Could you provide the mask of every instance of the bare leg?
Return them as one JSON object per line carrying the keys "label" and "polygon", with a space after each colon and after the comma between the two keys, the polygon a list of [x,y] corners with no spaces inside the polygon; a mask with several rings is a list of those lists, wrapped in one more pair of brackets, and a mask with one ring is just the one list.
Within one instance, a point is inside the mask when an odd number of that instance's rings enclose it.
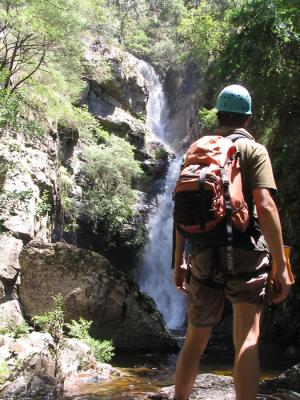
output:
{"label": "bare leg", "polygon": [[236,400],[255,400],[258,388],[259,374],[259,362],[258,351],[260,327],[260,319],[261,307],[253,304],[244,303],[233,304],[233,337],[235,349],[234,377],[234,381],[236,393]]}
{"label": "bare leg", "polygon": [[178,359],[176,367],[175,380],[175,394],[176,400],[187,400],[192,390],[193,385],[199,369],[200,358],[207,345],[211,332],[212,327],[204,327],[198,328],[189,324],[188,327],[185,342]]}

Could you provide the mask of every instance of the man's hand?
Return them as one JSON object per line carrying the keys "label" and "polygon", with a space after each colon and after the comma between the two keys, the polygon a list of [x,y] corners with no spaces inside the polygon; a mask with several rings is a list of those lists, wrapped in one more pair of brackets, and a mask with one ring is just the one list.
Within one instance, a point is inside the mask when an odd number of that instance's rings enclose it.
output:
{"label": "man's hand", "polygon": [[281,303],[283,301],[287,298],[292,283],[288,273],[287,267],[285,266],[284,268],[280,268],[280,269],[276,271],[273,277],[275,288],[275,292],[276,294],[272,301],[275,304]]}
{"label": "man's hand", "polygon": [[183,263],[177,263],[175,264],[174,273],[174,280],[176,287],[180,290],[185,293],[187,293],[187,283],[186,281],[187,265],[184,259],[182,262]]}
{"label": "man's hand", "polygon": [[185,243],[185,239],[176,229],[176,238],[175,253],[174,272],[174,276],[173,274],[175,284],[178,289],[185,293],[187,292],[186,276],[187,270],[187,265],[185,261],[184,254]]}
{"label": "man's hand", "polygon": [[290,287],[292,283],[288,273],[285,256],[282,238],[282,234],[280,221],[277,208],[268,189],[262,188],[257,188],[252,192],[257,211],[259,222],[263,233],[274,261],[277,267],[272,277],[274,282],[275,290],[275,296],[272,302],[278,304],[287,298]]}

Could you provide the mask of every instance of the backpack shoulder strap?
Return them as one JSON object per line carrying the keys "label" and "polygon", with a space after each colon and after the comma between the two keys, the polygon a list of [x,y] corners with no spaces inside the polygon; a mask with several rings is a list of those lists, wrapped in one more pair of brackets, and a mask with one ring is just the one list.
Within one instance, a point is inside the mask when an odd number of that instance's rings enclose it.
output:
{"label": "backpack shoulder strap", "polygon": [[245,129],[243,128],[239,128],[241,129],[235,129],[233,133],[230,135],[229,135],[225,137],[229,139],[233,142],[241,138],[245,138],[250,140],[255,141],[254,137]]}

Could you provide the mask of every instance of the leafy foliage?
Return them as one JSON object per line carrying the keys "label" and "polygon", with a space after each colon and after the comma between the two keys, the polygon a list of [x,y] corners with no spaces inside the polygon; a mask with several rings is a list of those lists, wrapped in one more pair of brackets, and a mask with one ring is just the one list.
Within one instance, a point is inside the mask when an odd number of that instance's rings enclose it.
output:
{"label": "leafy foliage", "polygon": [[5,0],[0,3],[1,37],[0,69],[6,73],[6,77],[4,83],[4,88],[9,89],[13,92],[36,73],[48,60],[59,55],[63,56],[62,62],[66,62],[70,55],[76,53],[79,55],[80,44],[75,41],[83,27],[84,22],[79,13],[77,3],[73,0],[54,0],[50,2],[47,0],[30,0],[25,2],[21,0]]}
{"label": "leafy foliage", "polygon": [[114,355],[114,348],[111,340],[104,340],[100,341],[93,338],[89,335],[89,330],[93,321],[88,321],[80,317],[79,321],[72,320],[71,323],[66,325],[69,330],[69,336],[77,338],[89,346],[91,350],[97,361],[102,362],[109,362]]}
{"label": "leafy foliage", "polygon": [[0,335],[2,334],[6,334],[16,339],[23,335],[30,333],[32,329],[25,321],[20,324],[18,324],[11,318],[6,318],[4,322],[5,327],[0,328]]}
{"label": "leafy foliage", "polygon": [[[229,28],[227,20],[227,7],[219,2],[215,2],[204,0],[200,3],[199,7],[191,9],[186,17],[181,20],[178,30],[181,40],[183,40],[186,46],[187,53],[193,57],[198,63],[200,69],[205,71],[209,64],[214,60],[221,50]],[[225,4],[229,2],[226,0]]]}
{"label": "leafy foliage", "polygon": [[42,216],[47,214],[51,209],[51,206],[49,197],[50,195],[48,190],[44,190],[40,198],[37,206],[36,213],[38,216]]}
{"label": "leafy foliage", "polygon": [[123,139],[113,135],[112,134],[105,143],[97,145],[92,145],[87,147],[84,154],[86,161],[82,170],[85,178],[86,186],[84,193],[83,199],[86,211],[90,214],[94,221],[100,222],[104,224],[108,233],[108,239],[117,232],[121,225],[125,223],[133,214],[133,206],[136,198],[131,186],[134,179],[141,175],[141,170],[139,164],[134,158],[133,149],[131,145]]}
{"label": "leafy foliage", "polygon": [[105,340],[101,341],[93,338],[89,335],[89,331],[92,321],[88,321],[82,318],[77,321],[73,320],[69,323],[65,325],[63,306],[63,296],[60,294],[53,296],[53,308],[48,312],[38,316],[34,316],[33,319],[34,323],[44,331],[49,333],[54,338],[55,342],[58,346],[62,343],[64,336],[64,325],[69,329],[69,336],[77,338],[89,346],[96,359],[101,362],[109,362],[114,355],[114,349],[111,340]]}
{"label": "leafy foliage", "polygon": [[50,334],[54,339],[55,343],[59,343],[63,337],[64,316],[63,307],[63,297],[60,293],[53,297],[53,308],[48,312],[44,314],[35,316],[33,318],[34,323],[38,326],[44,331]]}
{"label": "leafy foliage", "polygon": [[210,132],[214,131],[217,127],[217,118],[216,111],[214,110],[209,110],[205,108],[203,108],[199,110],[199,118],[204,129],[208,130]]}
{"label": "leafy foliage", "polygon": [[116,28],[114,32],[110,31],[112,37],[117,38],[120,44],[138,56],[149,59],[159,70],[166,71],[169,63],[177,60],[181,45],[178,41],[176,29],[180,19],[186,12],[186,8],[183,0],[126,0],[122,1],[118,0],[107,1],[107,7],[114,19]]}
{"label": "leafy foliage", "polygon": [[279,122],[280,115],[294,108],[299,97],[299,87],[296,83],[300,75],[300,68],[299,64],[300,58],[299,47],[300,41],[299,10],[295,9],[290,1],[269,0],[262,2],[258,0],[242,1],[238,7],[231,12],[229,21],[232,30],[217,62],[217,76],[220,82],[225,76],[228,82],[235,80],[241,81],[250,88],[253,88],[253,96],[256,114],[264,124],[272,123],[276,118]]}

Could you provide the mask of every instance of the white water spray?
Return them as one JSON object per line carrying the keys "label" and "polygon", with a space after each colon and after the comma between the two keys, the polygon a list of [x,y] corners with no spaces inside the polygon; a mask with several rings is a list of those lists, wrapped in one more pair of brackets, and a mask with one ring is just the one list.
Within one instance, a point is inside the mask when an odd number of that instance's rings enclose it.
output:
{"label": "white water spray", "polygon": [[[149,240],[145,247],[143,256],[140,263],[138,281],[140,288],[154,299],[158,308],[163,315],[168,327],[172,329],[180,328],[183,326],[185,318],[185,307],[186,297],[177,290],[173,282],[171,266],[172,254],[172,237],[173,225],[172,210],[173,206],[172,193],[179,173],[180,159],[176,159],[170,163],[164,183],[164,188],[163,192],[157,196],[157,206],[149,217]],[[147,105],[147,126],[156,139],[168,146],[165,140],[165,131],[168,120],[168,110],[166,104],[163,88],[153,68],[142,60],[139,64],[139,69],[149,84],[149,99]]]}

